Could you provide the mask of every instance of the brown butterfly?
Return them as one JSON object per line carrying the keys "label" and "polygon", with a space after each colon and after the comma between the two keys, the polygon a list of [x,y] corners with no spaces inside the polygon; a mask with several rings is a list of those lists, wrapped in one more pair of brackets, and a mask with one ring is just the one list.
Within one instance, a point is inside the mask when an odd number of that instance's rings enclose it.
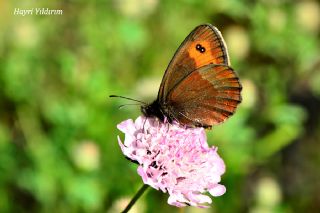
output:
{"label": "brown butterfly", "polygon": [[224,121],[234,113],[238,105],[241,101],[241,92],[242,88],[237,75],[230,65],[229,58],[224,40],[219,30],[210,24],[205,24],[197,27],[189,34],[179,47],[167,68],[163,77],[158,94],[157,99],[150,104],[144,105],[141,108],[142,113],[147,117],[156,116],[162,121],[166,118],[169,122],[176,121],[181,124],[190,127],[200,127],[209,128]]}

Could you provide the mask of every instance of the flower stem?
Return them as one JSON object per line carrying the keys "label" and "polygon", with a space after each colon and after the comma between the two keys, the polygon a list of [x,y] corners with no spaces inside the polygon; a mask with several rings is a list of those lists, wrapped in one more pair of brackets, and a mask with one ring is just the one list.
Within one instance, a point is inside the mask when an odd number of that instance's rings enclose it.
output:
{"label": "flower stem", "polygon": [[148,185],[144,184],[135,195],[130,202],[122,212],[123,213],[127,213],[135,203],[138,200],[148,187]]}

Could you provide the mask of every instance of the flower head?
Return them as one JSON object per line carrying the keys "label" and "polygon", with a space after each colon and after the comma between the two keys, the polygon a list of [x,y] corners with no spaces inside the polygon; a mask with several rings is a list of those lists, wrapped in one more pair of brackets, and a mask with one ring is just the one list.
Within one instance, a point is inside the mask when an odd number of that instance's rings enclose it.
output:
{"label": "flower head", "polygon": [[119,144],[124,155],[133,161],[138,162],[138,173],[142,178],[144,183],[158,190],[169,193],[168,203],[175,206],[180,207],[188,205],[200,207],[206,207],[203,203],[211,203],[211,198],[203,193],[208,192],[213,196],[219,196],[225,193],[226,190],[224,186],[219,184],[222,175],[225,171],[225,166],[223,161],[217,153],[217,148],[208,146],[205,132],[203,128],[185,128],[176,123],[170,124],[166,122],[161,122],[155,118],[146,118],[140,115],[134,123],[131,119],[124,121],[117,126],[119,130],[125,133],[125,139],[123,144],[118,136]]}

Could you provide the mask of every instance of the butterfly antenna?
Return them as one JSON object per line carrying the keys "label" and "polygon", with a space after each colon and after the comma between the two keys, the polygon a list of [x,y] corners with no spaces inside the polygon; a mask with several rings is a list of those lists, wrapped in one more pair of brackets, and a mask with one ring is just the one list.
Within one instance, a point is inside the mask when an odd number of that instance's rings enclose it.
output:
{"label": "butterfly antenna", "polygon": [[121,98],[134,101],[141,103],[145,105],[147,105],[147,103],[145,103],[145,102],[130,98],[122,96],[115,95],[111,95],[108,97],[114,97]]}
{"label": "butterfly antenna", "polygon": [[126,106],[132,106],[132,105],[136,106],[137,105],[142,105],[138,103],[133,103],[135,104],[124,104],[119,106],[118,109],[120,109]]}

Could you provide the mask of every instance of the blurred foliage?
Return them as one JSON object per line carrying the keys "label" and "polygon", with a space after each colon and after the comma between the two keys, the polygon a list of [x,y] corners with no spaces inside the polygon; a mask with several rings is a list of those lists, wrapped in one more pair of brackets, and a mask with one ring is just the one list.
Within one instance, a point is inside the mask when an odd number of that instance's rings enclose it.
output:
{"label": "blurred foliage", "polygon": [[[128,107],[118,110],[118,106],[127,102],[127,100],[106,98],[111,94],[122,95],[147,101],[155,98],[163,73],[175,50],[192,29],[202,23],[211,23],[219,28],[226,39],[233,68],[238,71],[243,87],[243,101],[236,114],[225,123],[208,132],[209,143],[219,147],[219,153],[226,162],[227,170],[221,182],[227,187],[227,194],[213,200],[212,208],[205,210],[186,208],[184,212],[320,212],[320,206],[320,143],[320,53],[320,2],[313,0],[298,1],[282,0],[223,0],[201,1],[191,0],[171,1],[167,0],[59,1],[12,0],[14,1],[0,1],[0,201],[0,212],[119,212],[139,188],[142,183],[135,166],[124,158],[118,146],[116,125],[126,118],[135,118],[140,114],[139,107]],[[151,188],[135,207],[137,212],[178,212],[179,210],[166,204],[168,196]],[[63,15],[38,16],[34,15],[21,16],[12,14],[15,8],[25,9],[38,8],[63,9]]]}

